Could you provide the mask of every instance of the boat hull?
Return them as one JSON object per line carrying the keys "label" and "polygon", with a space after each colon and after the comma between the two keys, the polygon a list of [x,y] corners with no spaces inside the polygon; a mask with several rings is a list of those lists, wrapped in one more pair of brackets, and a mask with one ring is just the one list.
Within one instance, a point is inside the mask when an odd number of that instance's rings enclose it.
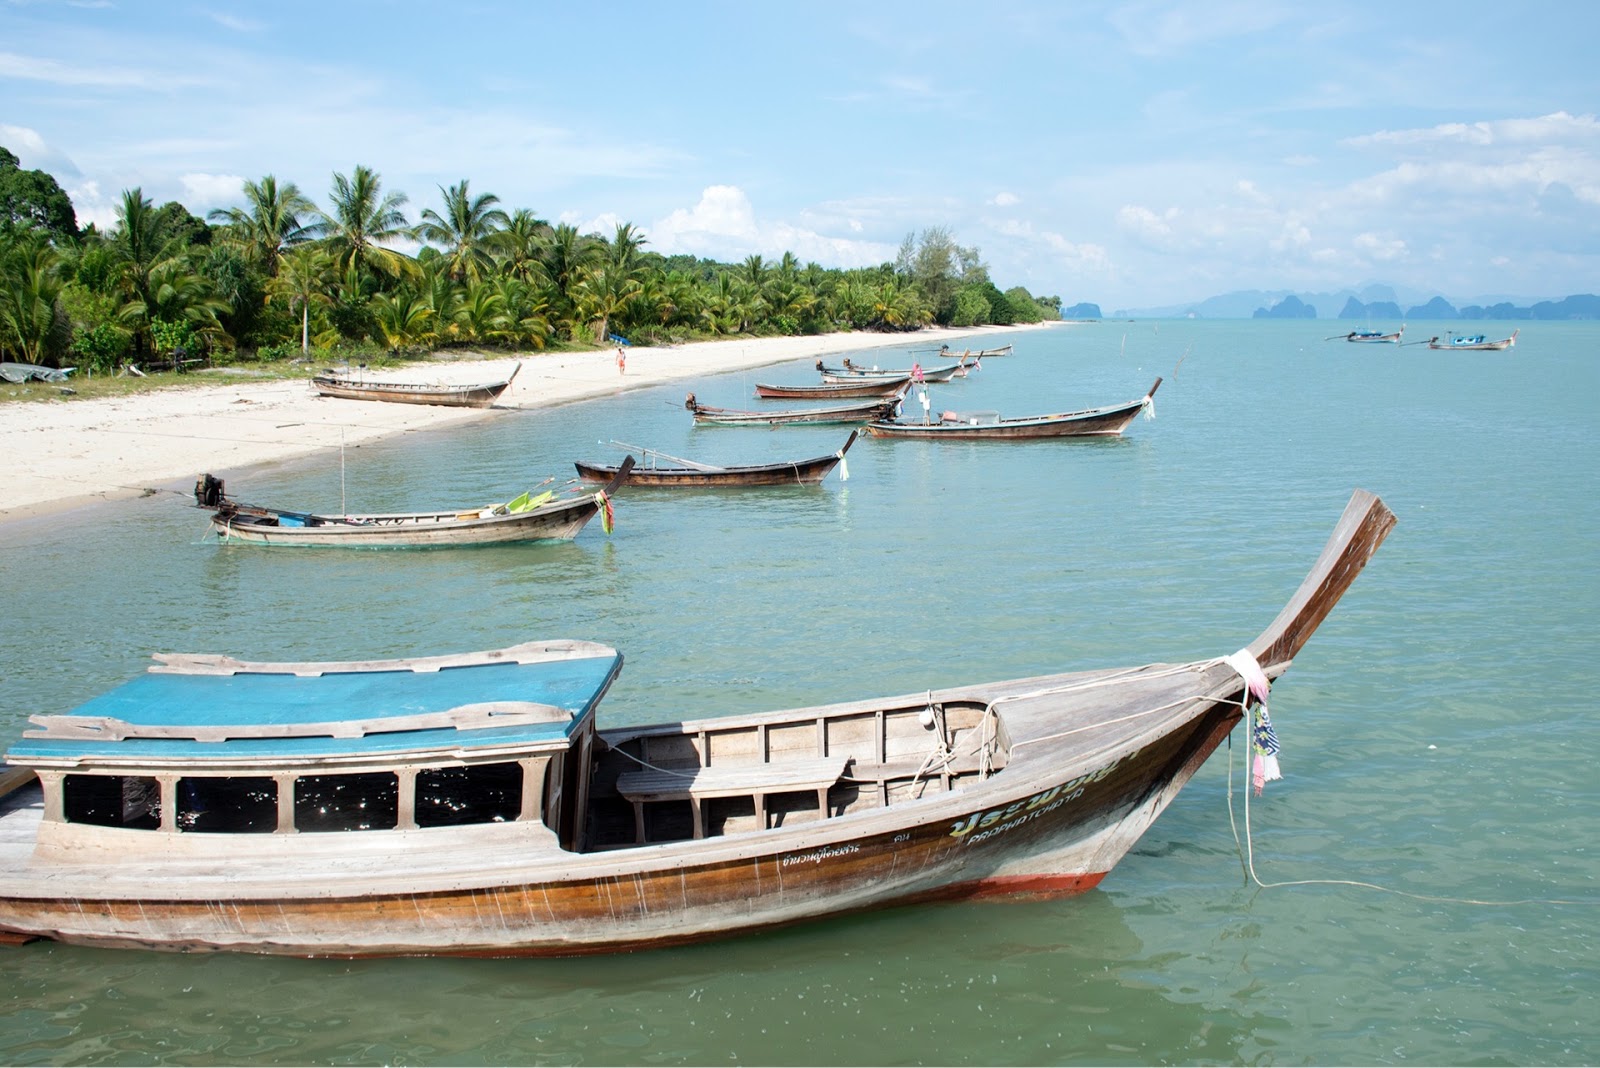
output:
{"label": "boat hull", "polygon": [[1429,349],[1444,351],[1501,351],[1514,347],[1518,330],[1508,338],[1492,341],[1483,341],[1463,342],[1452,340],[1441,342],[1436,338],[1430,340]]}
{"label": "boat hull", "polygon": [[933,440],[1016,440],[1073,437],[1099,437],[1120,435],[1139,414],[1147,410],[1162,380],[1158,379],[1144,398],[1124,404],[1069,413],[984,421],[964,421],[957,419],[942,419],[938,422],[878,421],[867,424],[866,431],[873,436]]}
{"label": "boat hull", "polygon": [[[212,528],[222,540],[273,546],[367,548],[415,548],[480,546],[532,541],[573,539],[596,514],[602,505],[592,497],[524,514],[478,518],[472,513],[417,513],[352,517],[356,522],[346,522],[343,517],[322,517],[324,525],[288,528],[240,513],[212,516]],[[475,518],[463,519],[461,515],[473,514]]]}
{"label": "boat hull", "polygon": [[814,386],[792,386],[757,384],[755,388],[756,397],[764,399],[844,399],[888,396],[906,389],[911,381],[909,374],[878,379],[848,379],[837,383]]}
{"label": "boat hull", "polygon": [[[808,460],[766,465],[727,468],[719,470],[706,471],[683,467],[636,467],[629,476],[629,487],[662,488],[691,488],[773,486],[820,483],[840,462],[840,456],[831,455]],[[576,471],[581,479],[592,482],[604,482],[615,476],[617,467],[575,461]]]}
{"label": "boat hull", "polygon": [[740,426],[820,424],[855,424],[892,417],[901,399],[902,392],[898,391],[882,399],[859,404],[765,411],[739,410],[709,407],[698,404],[693,394],[689,394],[684,406],[691,411],[695,423],[703,425],[733,425]]}
{"label": "boat hull", "polygon": [[[590,495],[567,498],[517,512],[482,508],[427,512],[326,516],[244,505],[224,499],[211,518],[212,530],[223,540],[271,546],[327,548],[452,548],[497,545],[534,541],[574,539],[595,515],[610,507],[609,498],[627,482],[636,465],[631,455],[607,477],[605,488]],[[197,501],[206,483],[214,480],[206,475],[197,486]],[[217,504],[209,498],[200,503],[207,508]]]}
{"label": "boat hull", "polygon": [[492,406],[510,386],[520,368],[520,363],[505,381],[454,386],[397,382],[356,380],[340,375],[324,374],[313,377],[313,386],[319,394],[333,398],[456,407],[485,408]]}
{"label": "boat hull", "polygon": [[[1018,895],[1036,897],[1078,893],[1096,886],[1240,717],[1238,709],[1220,706],[1194,718],[1149,746],[1100,757],[1093,764],[1059,768],[1044,777],[1006,772],[969,796],[943,795],[921,807],[819,822],[816,831],[773,840],[770,834],[729,835],[709,850],[706,842],[672,843],[628,853],[573,854],[484,877],[462,872],[412,876],[413,888],[398,892],[329,889],[329,880],[317,879],[302,892],[251,893],[250,880],[234,878],[212,896],[189,884],[179,894],[130,897],[76,893],[70,900],[0,894],[0,927],[14,934],[86,945],[186,951],[223,950],[279,955],[349,957],[408,955],[569,956],[671,946],[754,932],[833,915],[920,901]],[[426,831],[413,831],[410,855],[429,849]]]}

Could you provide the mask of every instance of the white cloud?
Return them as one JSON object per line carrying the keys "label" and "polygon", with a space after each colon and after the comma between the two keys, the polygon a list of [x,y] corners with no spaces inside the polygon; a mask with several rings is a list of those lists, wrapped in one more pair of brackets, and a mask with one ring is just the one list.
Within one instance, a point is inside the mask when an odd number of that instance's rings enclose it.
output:
{"label": "white cloud", "polygon": [[1253,35],[1272,28],[1287,20],[1294,8],[1281,9],[1267,0],[1247,0],[1199,5],[1146,0],[1119,5],[1107,15],[1107,21],[1121,33],[1132,52],[1146,56],[1171,55],[1188,51],[1198,45],[1222,39]]}
{"label": "white cloud", "polygon": [[1141,205],[1124,205],[1116,214],[1117,225],[1120,229],[1139,240],[1152,245],[1164,245],[1174,237],[1174,225],[1180,217],[1179,209],[1171,207],[1159,214]]}
{"label": "white cloud", "polygon": [[870,266],[893,260],[897,249],[884,244],[830,236],[783,222],[772,222],[759,219],[747,195],[738,187],[726,185],[707,186],[694,208],[675,210],[647,230],[652,250],[666,254],[690,254],[734,263],[755,253],[773,259],[791,251],[803,262],[815,261],[829,267],[848,268]]}
{"label": "white cloud", "polygon": [[227,29],[243,33],[255,33],[265,29],[265,24],[256,20],[240,17],[230,13],[209,10],[202,12],[210,19]]}
{"label": "white cloud", "polygon": [[31,128],[0,123],[0,143],[16,154],[23,169],[45,171],[61,181],[65,177],[77,177],[82,174],[75,162],[67,155],[48,143],[37,131]]}
{"label": "white cloud", "polygon": [[993,206],[1004,207],[1011,207],[1021,204],[1021,199],[1017,194],[1003,191],[999,193],[987,203]]}
{"label": "white cloud", "polygon": [[0,52],[0,76],[63,86],[150,89],[192,88],[206,83],[191,76],[173,71],[163,72],[99,64],[84,66],[65,63],[53,59],[22,55],[12,52]]}
{"label": "white cloud", "polygon": [[1442,124],[1427,128],[1380,131],[1346,139],[1343,143],[1357,147],[1376,146],[1472,146],[1477,147],[1561,143],[1580,143],[1600,141],[1600,124],[1593,115],[1575,116],[1562,110],[1542,117]]}
{"label": "white cloud", "polygon": [[181,176],[180,181],[183,189],[182,202],[192,211],[202,216],[211,208],[232,206],[239,200],[244,182],[242,177],[234,175],[212,175],[200,173],[189,173]]}

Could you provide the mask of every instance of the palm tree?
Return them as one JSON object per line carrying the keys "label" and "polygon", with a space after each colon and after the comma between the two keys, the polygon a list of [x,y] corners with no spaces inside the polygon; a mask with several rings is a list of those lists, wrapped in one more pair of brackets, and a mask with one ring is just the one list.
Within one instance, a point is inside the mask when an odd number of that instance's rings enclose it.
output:
{"label": "palm tree", "polygon": [[556,227],[542,251],[541,262],[544,272],[552,287],[552,312],[570,336],[576,336],[577,314],[571,293],[583,270],[595,261],[599,251],[592,239],[580,235],[574,226],[561,224]]}
{"label": "palm tree", "polygon": [[433,310],[420,295],[403,287],[393,294],[379,294],[373,298],[370,304],[377,325],[391,351],[395,352],[425,339],[429,334]]}
{"label": "palm tree", "polygon": [[298,303],[302,312],[302,355],[309,353],[309,312],[312,305],[331,306],[334,298],[330,295],[334,276],[334,257],[324,249],[302,245],[285,256],[279,273],[268,284],[268,300],[280,299],[292,310]]}
{"label": "palm tree", "polygon": [[552,331],[547,304],[532,284],[513,276],[506,276],[497,280],[494,287],[501,301],[501,310],[508,339],[515,343],[527,343],[538,349],[543,349]]}
{"label": "palm tree", "polygon": [[186,324],[195,336],[208,340],[227,336],[217,316],[230,310],[230,304],[217,296],[210,280],[191,269],[186,257],[174,256],[156,265],[149,274],[152,290],[147,312],[150,320],[176,324]]}
{"label": "palm tree", "polygon": [[270,278],[278,274],[280,258],[288,249],[309,239],[308,226],[317,209],[292,182],[279,186],[275,176],[268,174],[258,182],[246,181],[242,188],[248,206],[213,210],[207,215],[211,221],[224,223],[232,229],[231,238],[249,252]]}
{"label": "palm tree", "polygon": [[641,286],[628,270],[614,263],[607,262],[585,271],[570,291],[575,307],[582,321],[592,324],[596,343],[604,345],[610,332],[610,320],[623,313],[641,293]]}
{"label": "palm tree", "polygon": [[493,270],[492,250],[495,234],[508,226],[511,220],[503,210],[494,207],[500,200],[492,194],[470,195],[468,181],[464,179],[459,184],[446,188],[440,187],[445,209],[442,215],[428,208],[423,211],[417,233],[421,239],[442,247],[452,278],[459,282],[479,279]]}
{"label": "palm tree", "polygon": [[505,313],[505,301],[500,289],[491,283],[484,282],[471,285],[464,297],[458,304],[454,314],[454,326],[461,339],[474,342],[510,340],[510,326]]}
{"label": "palm tree", "polygon": [[18,238],[0,260],[0,352],[14,347],[25,363],[42,364],[53,333],[57,331],[61,312],[58,301],[63,285],[61,256],[41,234]]}
{"label": "palm tree", "polygon": [[493,235],[493,242],[505,270],[513,276],[528,280],[540,273],[538,258],[541,248],[551,232],[549,224],[525,209],[519,209],[510,216],[505,226]]}
{"label": "palm tree", "polygon": [[350,177],[335,173],[330,198],[331,212],[318,212],[319,218],[306,229],[311,235],[323,238],[341,269],[353,264],[375,267],[393,277],[410,272],[410,258],[386,246],[387,242],[411,239],[414,235],[401,208],[409,199],[402,193],[383,194],[380,177],[369,168],[358,164]]}
{"label": "palm tree", "polygon": [[150,273],[157,264],[181,251],[175,242],[163,236],[156,212],[151,201],[142,195],[142,189],[137,187],[123,192],[118,211],[118,222],[110,240],[120,260],[120,280],[127,301],[122,313],[125,318],[136,319],[144,315],[151,296]]}

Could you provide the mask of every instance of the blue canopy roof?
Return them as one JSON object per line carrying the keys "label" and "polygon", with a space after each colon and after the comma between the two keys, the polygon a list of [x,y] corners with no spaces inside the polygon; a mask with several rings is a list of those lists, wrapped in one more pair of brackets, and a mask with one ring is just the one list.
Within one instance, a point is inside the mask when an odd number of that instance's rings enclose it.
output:
{"label": "blue canopy roof", "polygon": [[[152,673],[141,676],[72,710],[70,717],[106,718],[134,725],[129,737],[25,737],[12,746],[6,757],[13,763],[110,760],[135,763],[143,759],[310,759],[333,755],[371,755],[444,746],[459,749],[563,742],[595,705],[620,668],[622,656],[607,649],[606,654],[524,663],[493,663],[448,667],[437,671],[385,670],[332,673],[309,677],[260,673],[218,674]],[[267,727],[279,725],[344,723],[443,713],[462,706],[499,702],[530,702],[569,710],[574,715],[553,721],[523,721],[461,729],[451,726],[385,731],[381,729],[356,737],[311,736],[231,738],[221,742],[181,737],[139,737],[138,727]]]}

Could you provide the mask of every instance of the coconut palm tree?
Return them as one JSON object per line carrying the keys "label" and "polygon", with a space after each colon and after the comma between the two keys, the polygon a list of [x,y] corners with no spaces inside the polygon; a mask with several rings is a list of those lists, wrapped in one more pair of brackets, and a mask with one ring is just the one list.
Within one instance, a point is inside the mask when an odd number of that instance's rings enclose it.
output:
{"label": "coconut palm tree", "polygon": [[62,314],[58,301],[63,285],[62,258],[42,233],[24,233],[0,255],[0,352],[15,351],[24,363],[42,364],[53,335],[60,331]]}
{"label": "coconut palm tree", "polygon": [[525,209],[519,209],[510,216],[505,226],[493,235],[494,245],[504,270],[514,276],[530,281],[540,273],[539,256],[541,247],[552,232],[549,224]]}
{"label": "coconut palm tree", "polygon": [[430,336],[433,311],[423,297],[405,287],[391,294],[379,294],[372,298],[370,305],[378,328],[392,352],[420,343]]}
{"label": "coconut palm tree", "polygon": [[186,257],[178,256],[165,259],[150,271],[151,296],[146,315],[153,321],[187,325],[193,334],[208,342],[227,336],[217,316],[230,311],[230,305],[218,296],[210,280],[192,269]]}
{"label": "coconut palm tree", "polygon": [[212,210],[207,217],[210,221],[224,223],[229,229],[229,239],[241,245],[270,278],[278,273],[280,259],[288,249],[310,239],[308,228],[317,210],[292,182],[279,185],[275,177],[269,173],[258,182],[246,181],[242,187],[247,206]]}
{"label": "coconut palm tree", "polygon": [[631,271],[615,263],[607,262],[584,271],[570,293],[580,320],[591,325],[596,344],[605,344],[610,333],[610,321],[625,312],[629,305],[641,295],[641,287]]}
{"label": "coconut palm tree", "polygon": [[464,178],[458,185],[440,189],[444,204],[443,215],[428,208],[423,211],[416,232],[421,239],[440,247],[449,265],[450,276],[457,282],[480,279],[494,270],[492,253],[496,234],[508,226],[511,221],[506,212],[494,206],[500,202],[497,196],[487,193],[471,197],[468,182]]}
{"label": "coconut palm tree", "polygon": [[504,319],[507,339],[514,343],[525,343],[542,350],[552,332],[547,304],[535,286],[520,278],[512,276],[503,276],[494,283],[494,287],[501,300],[501,313]]}
{"label": "coconut palm tree", "polygon": [[558,324],[570,336],[576,336],[578,315],[573,301],[572,292],[583,270],[595,262],[600,250],[594,240],[579,234],[575,227],[568,224],[559,224],[554,230],[544,247],[540,258],[544,273],[551,285],[551,310]]}
{"label": "coconut palm tree", "polygon": [[414,233],[401,209],[408,199],[403,193],[383,194],[380,177],[369,168],[358,164],[349,177],[335,172],[330,197],[331,212],[318,212],[318,218],[307,227],[308,233],[323,239],[341,269],[353,264],[375,268],[395,277],[410,273],[412,262],[409,257],[388,247],[389,242],[413,239]]}
{"label": "coconut palm tree", "polygon": [[282,300],[291,310],[298,304],[302,313],[302,354],[309,353],[309,330],[310,310],[313,305],[327,307],[333,304],[332,290],[335,275],[334,258],[326,249],[309,246],[300,246],[284,257],[278,275],[268,283],[268,300]]}

